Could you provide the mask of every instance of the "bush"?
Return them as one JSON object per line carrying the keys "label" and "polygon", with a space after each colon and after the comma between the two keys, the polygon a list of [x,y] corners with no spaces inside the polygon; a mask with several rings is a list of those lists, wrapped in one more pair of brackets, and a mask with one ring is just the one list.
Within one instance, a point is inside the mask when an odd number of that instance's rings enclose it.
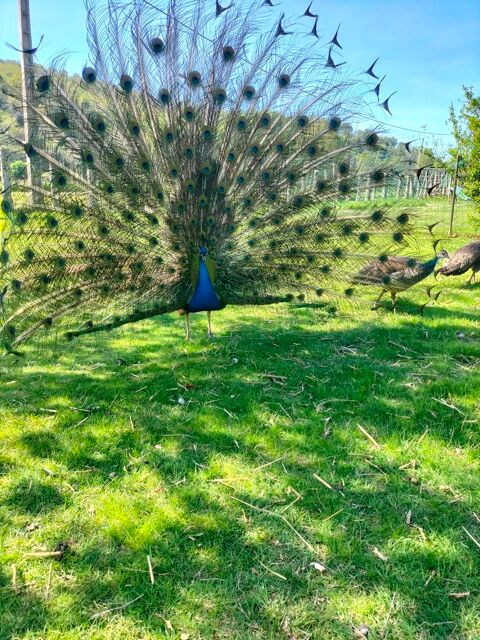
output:
{"label": "bush", "polygon": [[459,179],[466,192],[474,201],[476,208],[480,213],[480,96],[475,96],[472,87],[464,87],[465,101],[457,115],[452,104],[450,108],[450,119],[457,144],[457,150],[450,150],[455,159],[458,152],[461,159],[459,165]]}
{"label": "bush", "polygon": [[9,167],[10,174],[12,178],[19,179],[25,179],[26,175],[27,166],[25,162],[20,160],[18,160],[11,163]]}

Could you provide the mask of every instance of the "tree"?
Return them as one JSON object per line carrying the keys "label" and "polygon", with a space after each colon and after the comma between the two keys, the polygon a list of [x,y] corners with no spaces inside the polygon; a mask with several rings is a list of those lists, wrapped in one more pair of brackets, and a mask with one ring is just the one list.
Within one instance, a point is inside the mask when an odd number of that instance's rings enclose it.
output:
{"label": "tree", "polygon": [[454,105],[450,105],[449,118],[453,128],[453,133],[458,147],[450,151],[455,160],[458,153],[462,159],[459,166],[459,177],[467,194],[473,199],[477,209],[480,211],[480,96],[474,95],[473,87],[463,86],[465,101],[458,114],[455,110]]}
{"label": "tree", "polygon": [[11,165],[9,167],[11,177],[18,179],[24,179],[26,176],[26,168],[27,166],[25,162],[20,160],[17,160],[9,164]]}

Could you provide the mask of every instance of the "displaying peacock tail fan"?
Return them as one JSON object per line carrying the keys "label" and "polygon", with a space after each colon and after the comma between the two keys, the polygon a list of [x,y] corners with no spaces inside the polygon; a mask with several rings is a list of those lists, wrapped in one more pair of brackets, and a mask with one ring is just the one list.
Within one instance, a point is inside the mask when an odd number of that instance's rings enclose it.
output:
{"label": "displaying peacock tail fan", "polygon": [[[340,61],[338,37],[322,45],[316,27],[309,33],[308,13],[293,26],[264,2],[225,7],[212,0],[171,0],[165,8],[144,0],[127,3],[108,2],[102,9],[88,2],[89,61],[78,76],[71,77],[57,64],[46,70],[38,66],[30,109],[32,139],[17,139],[42,175],[42,184],[34,187],[41,204],[28,205],[22,194],[3,198],[2,208],[12,224],[1,245],[0,282],[3,344],[10,351],[34,334],[59,326],[69,338],[176,310],[217,309],[229,304],[259,304],[312,300],[329,296],[354,298],[351,276],[367,261],[403,247],[412,230],[408,212],[389,202],[404,166],[403,157],[386,150],[377,129],[354,131],[350,123],[372,120],[371,96],[380,90]],[[216,305],[200,300],[199,283],[206,276]],[[379,198],[361,203],[365,196]]]}

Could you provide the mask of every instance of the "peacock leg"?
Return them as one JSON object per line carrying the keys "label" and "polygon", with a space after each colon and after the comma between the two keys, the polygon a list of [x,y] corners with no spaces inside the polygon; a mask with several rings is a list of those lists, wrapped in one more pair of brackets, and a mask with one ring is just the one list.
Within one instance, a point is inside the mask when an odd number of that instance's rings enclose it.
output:
{"label": "peacock leg", "polygon": [[376,310],[378,307],[381,299],[386,292],[386,290],[382,290],[382,291],[376,300],[374,301],[373,305],[372,310]]}
{"label": "peacock leg", "polygon": [[476,273],[472,268],[472,274],[470,278],[467,283],[469,285],[475,282],[476,278]]}
{"label": "peacock leg", "polygon": [[393,313],[396,313],[396,293],[392,291],[391,294],[392,303],[392,307]]}
{"label": "peacock leg", "polygon": [[187,341],[190,340],[190,328],[189,313],[186,313],[185,315],[186,329],[186,334],[185,338]]}
{"label": "peacock leg", "polygon": [[211,311],[207,311],[208,330],[207,335],[208,338],[212,338],[213,336],[211,322]]}

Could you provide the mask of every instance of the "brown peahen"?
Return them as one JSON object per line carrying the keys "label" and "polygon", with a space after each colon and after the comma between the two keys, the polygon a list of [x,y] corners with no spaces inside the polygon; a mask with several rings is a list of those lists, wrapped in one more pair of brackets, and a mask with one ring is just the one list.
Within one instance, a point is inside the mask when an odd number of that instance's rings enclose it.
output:
{"label": "brown peahen", "polygon": [[[344,65],[338,34],[322,45],[315,15],[306,11],[295,31],[284,15],[276,17],[270,2],[237,3],[228,7],[209,0],[172,0],[164,7],[144,0],[124,4],[110,1],[103,9],[88,3],[89,61],[79,77],[71,77],[61,68],[38,68],[34,82],[35,98],[29,106],[33,123],[31,140],[18,139],[37,171],[42,172],[43,184],[32,188],[40,205],[3,193],[2,209],[11,222],[0,248],[1,340],[8,352],[27,339],[57,327],[68,339],[176,310],[187,315],[194,312],[219,310],[228,305],[261,305],[281,302],[304,303],[324,296],[353,297],[351,276],[362,264],[384,254],[392,245],[403,246],[410,229],[408,212],[370,200],[361,208],[349,205],[353,195],[377,188],[386,195],[399,170],[374,130],[355,133],[349,123],[371,117],[373,107],[389,111],[388,98],[379,104],[380,86],[372,64],[364,76]],[[14,89],[4,88],[21,109],[22,104]]]}
{"label": "brown peahen", "polygon": [[460,248],[450,256],[447,263],[440,268],[437,272],[443,275],[448,276],[462,275],[471,269],[473,273],[467,283],[470,284],[475,281],[476,273],[480,271],[480,239],[469,243]]}
{"label": "brown peahen", "polygon": [[351,281],[355,284],[375,286],[381,288],[381,292],[374,304],[374,308],[377,308],[380,301],[384,294],[388,292],[391,296],[393,312],[396,312],[396,298],[397,294],[406,290],[422,281],[432,274],[439,260],[448,258],[448,253],[442,249],[434,258],[424,262],[411,258],[399,256],[385,256],[375,260],[361,268]]}

